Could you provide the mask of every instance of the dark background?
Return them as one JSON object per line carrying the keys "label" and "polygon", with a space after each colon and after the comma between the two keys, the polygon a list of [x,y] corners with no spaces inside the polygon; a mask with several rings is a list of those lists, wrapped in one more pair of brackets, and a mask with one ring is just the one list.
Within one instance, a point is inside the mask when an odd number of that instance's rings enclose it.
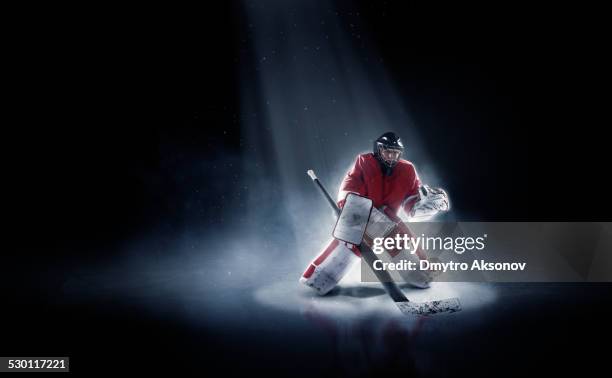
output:
{"label": "dark background", "polygon": [[[58,308],[53,305],[52,288],[63,280],[60,274],[45,274],[53,267],[64,267],[66,261],[102,261],[112,257],[113,246],[151,230],[168,233],[191,227],[216,227],[234,216],[212,211],[222,193],[233,196],[232,177],[240,172],[231,168],[214,176],[207,188],[195,195],[189,189],[192,182],[208,177],[204,171],[197,177],[179,174],[195,160],[219,159],[226,155],[249,159],[240,142],[240,64],[240,37],[245,28],[243,10],[238,3],[218,2],[198,11],[157,9],[79,9],[74,17],[65,15],[75,9],[14,10],[17,22],[7,33],[10,50],[6,107],[11,116],[4,124],[4,160],[9,245],[2,253],[5,328],[2,345],[3,355],[67,355],[83,348],[82,371],[95,365],[94,353],[132,352],[141,356],[171,355],[161,367],[170,368],[173,361],[197,369],[189,348],[205,339],[214,365],[233,361],[228,352],[235,347],[244,353],[250,340],[231,342],[200,334],[197,339],[181,324],[160,325],[122,302],[111,308]],[[375,43],[397,88],[411,100],[410,109],[426,140],[437,140],[428,148],[436,153],[438,166],[445,172],[456,172],[469,165],[469,173],[449,176],[455,201],[475,210],[483,221],[608,221],[607,140],[602,133],[609,117],[603,115],[607,77],[600,55],[604,47],[596,14],[574,9],[480,8],[426,9],[402,2],[359,2],[335,4],[347,29],[356,8],[366,32]],[[515,363],[540,361],[530,353],[551,353],[575,367],[591,363],[593,336],[610,331],[601,321],[593,321],[590,308],[554,319],[538,332],[537,340],[550,340],[563,335],[555,345],[541,341],[529,346],[530,327],[542,327],[534,317],[523,323],[524,346],[515,339],[499,349],[523,354]],[[121,346],[121,335],[131,329],[141,336],[141,342]],[[63,337],[56,326],[68,328],[69,337]],[[126,358],[119,365],[136,369]],[[609,289],[596,292],[609,297]],[[543,364],[552,363],[541,354]]]}
{"label": "dark background", "polygon": [[[193,18],[170,12],[162,17],[158,10],[128,11],[122,17],[93,12],[78,20],[47,25],[33,13],[31,22],[36,27],[14,30],[15,83],[9,105],[14,103],[18,117],[11,122],[6,140],[13,186],[27,200],[18,203],[45,217],[27,217],[28,222],[52,223],[59,228],[79,229],[69,237],[108,239],[125,235],[162,218],[180,222],[181,187],[171,180],[172,170],[193,160],[243,154],[240,144],[239,66],[250,62],[239,62],[240,34],[244,28],[240,4],[217,4]],[[606,202],[591,206],[578,206],[571,198],[584,197],[585,189],[605,193],[605,141],[601,133],[605,123],[601,117],[603,97],[600,92],[605,82],[597,36],[597,22],[577,25],[577,19],[589,20],[578,10],[569,25],[542,16],[539,9],[447,9],[445,13],[394,2],[341,2],[335,5],[341,14],[358,8],[365,31],[370,34],[399,90],[411,100],[410,109],[441,169],[452,174],[455,201],[477,210],[483,220],[606,220]],[[210,185],[211,193],[201,193],[202,208],[214,190],[232,191],[229,179],[226,185]],[[52,231],[50,237],[61,240],[67,238]],[[346,14],[347,29],[353,15]]]}

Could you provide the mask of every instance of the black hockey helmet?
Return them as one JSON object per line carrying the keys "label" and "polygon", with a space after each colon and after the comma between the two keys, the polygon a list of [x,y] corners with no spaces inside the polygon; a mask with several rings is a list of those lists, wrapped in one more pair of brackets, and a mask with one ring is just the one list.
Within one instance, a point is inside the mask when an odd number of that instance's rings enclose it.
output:
{"label": "black hockey helmet", "polygon": [[379,161],[385,170],[386,175],[390,175],[394,166],[396,165],[404,151],[404,146],[399,136],[392,132],[386,132],[373,142],[373,154]]}

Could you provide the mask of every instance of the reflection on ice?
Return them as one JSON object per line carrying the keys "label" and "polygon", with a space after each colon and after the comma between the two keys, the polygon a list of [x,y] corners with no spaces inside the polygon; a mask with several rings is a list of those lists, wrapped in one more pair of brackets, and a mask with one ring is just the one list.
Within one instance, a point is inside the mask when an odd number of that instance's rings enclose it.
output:
{"label": "reflection on ice", "polygon": [[[279,282],[262,287],[255,291],[255,298],[260,304],[273,307],[280,310],[291,312],[302,312],[315,310],[331,317],[336,317],[346,320],[352,318],[358,318],[367,316],[404,317],[379,284],[371,283],[356,283],[348,276],[340,285],[327,295],[322,297],[305,287],[301,287],[298,283]],[[473,310],[493,303],[495,299],[495,291],[490,285],[477,283],[459,283],[433,282],[430,289],[412,289],[406,286],[401,286],[409,299],[418,302],[423,302],[456,297],[460,299],[464,311]],[[452,314],[443,316],[454,316]]]}

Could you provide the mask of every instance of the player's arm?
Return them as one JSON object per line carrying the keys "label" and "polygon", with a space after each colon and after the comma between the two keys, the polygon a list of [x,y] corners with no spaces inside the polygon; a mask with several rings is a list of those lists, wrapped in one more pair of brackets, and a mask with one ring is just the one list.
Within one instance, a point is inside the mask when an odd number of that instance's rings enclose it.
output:
{"label": "player's arm", "polygon": [[345,202],[346,196],[350,193],[355,193],[360,195],[365,196],[366,192],[366,188],[364,180],[363,158],[362,156],[358,156],[353,166],[346,175],[341,184],[340,187],[337,199],[339,208],[343,208]]}

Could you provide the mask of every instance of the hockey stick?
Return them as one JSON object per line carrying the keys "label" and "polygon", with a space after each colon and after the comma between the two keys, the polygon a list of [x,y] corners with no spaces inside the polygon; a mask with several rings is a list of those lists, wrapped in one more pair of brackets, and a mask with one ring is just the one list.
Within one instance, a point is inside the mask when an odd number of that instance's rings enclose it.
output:
{"label": "hockey stick", "polygon": [[[409,315],[429,315],[446,312],[454,312],[462,310],[458,298],[453,298],[419,303],[410,301],[399,288],[386,270],[377,270],[373,269],[374,262],[379,259],[364,241],[358,246],[362,256],[366,261],[368,265],[377,278],[382,284],[388,294],[396,304],[402,313]],[[336,214],[336,216],[340,216],[341,210],[337,205],[321,182],[316,176],[313,170],[308,170],[307,173],[319,189]]]}

